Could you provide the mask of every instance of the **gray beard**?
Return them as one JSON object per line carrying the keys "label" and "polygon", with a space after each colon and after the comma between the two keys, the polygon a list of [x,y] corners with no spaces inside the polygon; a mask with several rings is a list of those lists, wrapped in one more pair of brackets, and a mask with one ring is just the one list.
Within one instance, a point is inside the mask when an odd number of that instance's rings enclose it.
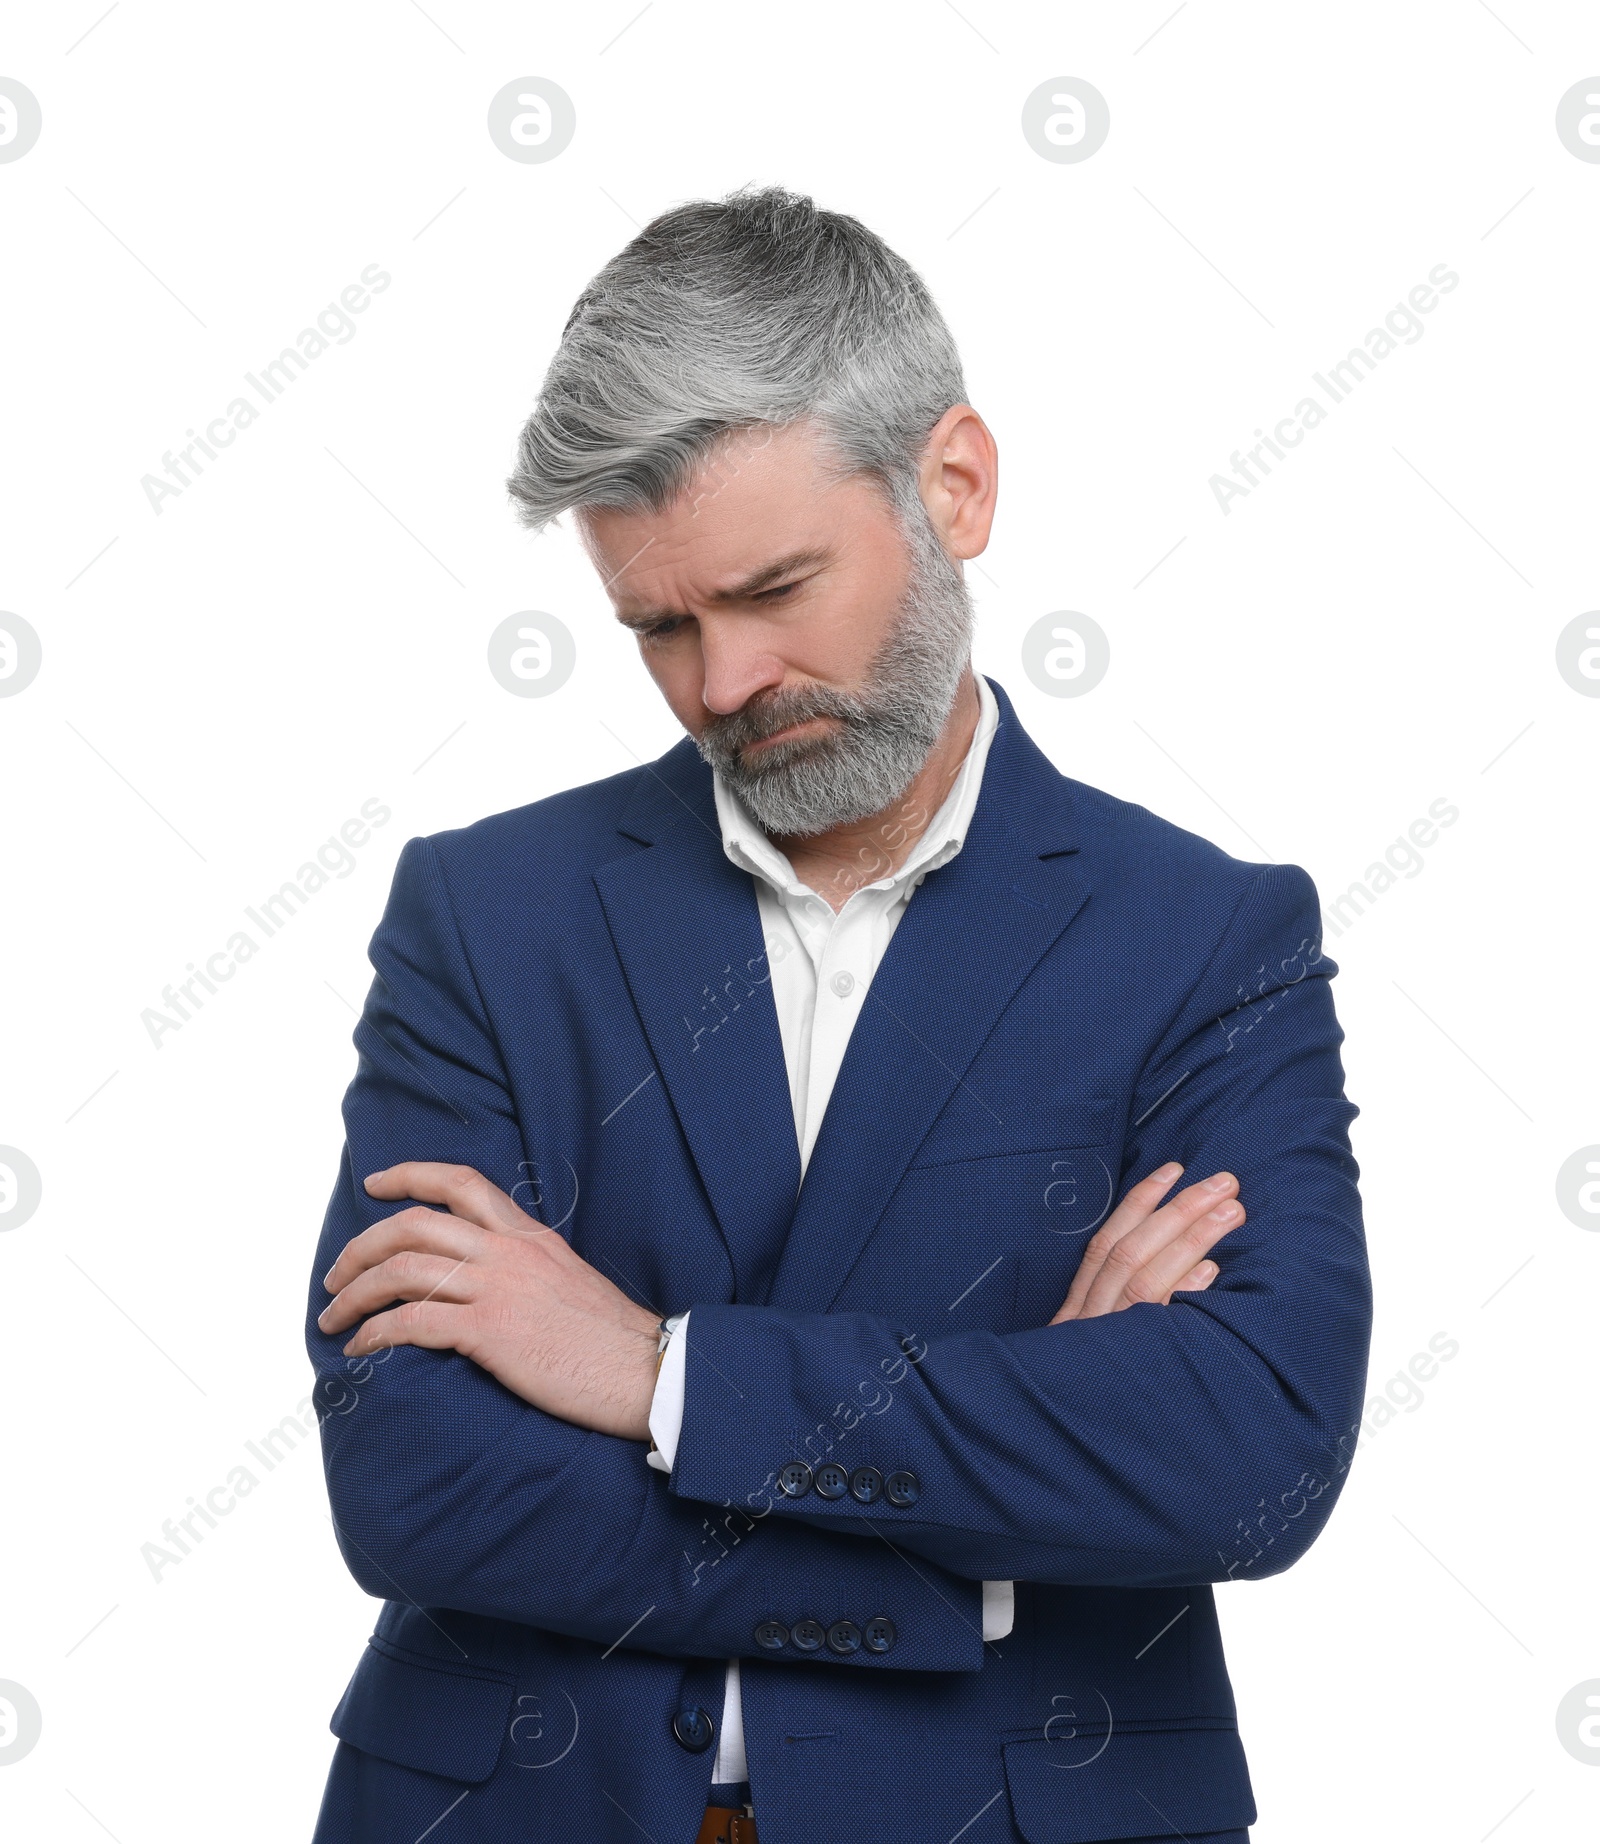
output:
{"label": "gray beard", "polygon": [[[910,535],[911,572],[890,633],[872,661],[861,692],[806,685],[759,694],[734,714],[711,717],[696,745],[766,834],[809,838],[883,812],[901,798],[926,761],[944,726],[970,656],[974,612],[959,566],[947,555],[925,515]],[[818,715],[840,719],[840,726],[823,735],[772,744],[747,763],[740,752],[752,742]]]}

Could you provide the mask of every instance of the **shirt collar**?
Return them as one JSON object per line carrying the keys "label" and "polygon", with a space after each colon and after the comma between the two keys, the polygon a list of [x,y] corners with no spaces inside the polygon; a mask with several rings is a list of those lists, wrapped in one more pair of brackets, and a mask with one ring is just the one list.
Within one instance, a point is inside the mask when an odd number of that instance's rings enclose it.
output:
{"label": "shirt collar", "polygon": [[[950,791],[904,863],[892,875],[866,888],[907,890],[914,882],[954,857],[962,847],[978,799],[986,757],[999,720],[998,705],[987,681],[981,673],[975,675],[981,710],[973,739]],[[786,855],[762,832],[741,801],[714,770],[714,794],[725,854],[735,865],[762,880],[783,896],[814,895],[797,877]]]}

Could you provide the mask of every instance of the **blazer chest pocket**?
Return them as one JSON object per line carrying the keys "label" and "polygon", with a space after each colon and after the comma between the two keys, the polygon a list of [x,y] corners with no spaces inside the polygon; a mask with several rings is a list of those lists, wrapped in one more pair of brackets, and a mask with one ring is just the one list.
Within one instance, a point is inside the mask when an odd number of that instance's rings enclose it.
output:
{"label": "blazer chest pocket", "polygon": [[471,1784],[486,1781],[494,1771],[508,1730],[515,1681],[511,1676],[413,1657],[374,1635],[331,1720],[332,1733],[359,1751],[415,1770]]}
{"label": "blazer chest pocket", "polygon": [[[958,1102],[933,1125],[903,1175],[856,1278],[864,1285],[863,1298],[964,1330],[1007,1330],[1044,1323],[1061,1303],[1093,1230],[1111,1211],[1118,1164],[1119,1105],[1108,1098],[1054,1102],[1046,1095],[985,1112],[972,1095],[958,1091]],[[1041,1319],[1039,1305],[1054,1293]]]}
{"label": "blazer chest pocket", "polygon": [[911,1169],[989,1159],[1105,1146],[1115,1138],[1118,1110],[1114,1100],[1101,1098],[1056,1103],[1045,1099],[988,1107],[963,1090],[957,1090],[957,1102],[935,1122],[913,1158]]}
{"label": "blazer chest pocket", "polygon": [[938,1121],[919,1149],[899,1188],[899,1202],[916,1211],[927,1235],[935,1224],[972,1247],[987,1246],[1058,1265],[1070,1249],[1074,1267],[1088,1238],[1111,1211],[1116,1182],[1118,1109],[1110,1100],[1005,1107],[987,1116],[968,1097],[961,1113]]}

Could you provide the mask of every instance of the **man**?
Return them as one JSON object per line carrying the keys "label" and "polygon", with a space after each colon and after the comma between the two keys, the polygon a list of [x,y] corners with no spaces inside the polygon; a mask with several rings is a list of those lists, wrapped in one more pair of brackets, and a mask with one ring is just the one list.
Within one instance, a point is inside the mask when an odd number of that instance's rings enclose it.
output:
{"label": "man", "polygon": [[1056,771],[1025,733],[1002,686],[973,675],[962,561],[984,550],[996,502],[996,444],[967,398],[952,340],[919,278],[860,224],[773,189],[667,212],[580,296],[521,442],[512,489],[531,528],[567,511],[686,738],[656,762],[405,847],[380,929],[308,1324],[335,1525],[351,1573],[387,1605],[341,1705],[318,1841],[445,1839],[1068,1841],[1183,1837],[1241,1844],[1255,1814],[1209,1584],[1272,1574],[1306,1550],[1341,1488],[1364,1385],[1370,1295],[1335,1021],[1312,881],[1297,867],[1253,864]]}

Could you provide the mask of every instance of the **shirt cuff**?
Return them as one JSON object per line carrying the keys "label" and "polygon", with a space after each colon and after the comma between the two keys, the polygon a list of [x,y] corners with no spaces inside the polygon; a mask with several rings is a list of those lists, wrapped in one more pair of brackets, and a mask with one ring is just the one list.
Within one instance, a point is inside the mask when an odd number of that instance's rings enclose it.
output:
{"label": "shirt cuff", "polygon": [[656,1447],[647,1454],[649,1465],[669,1474],[674,1461],[684,1415],[687,1338],[689,1314],[685,1313],[669,1339],[655,1385],[648,1415],[648,1426]]}
{"label": "shirt cuff", "polygon": [[1014,1626],[1015,1606],[1014,1582],[1008,1581],[983,1581],[982,1586],[982,1638],[986,1642],[1006,1637]]}

